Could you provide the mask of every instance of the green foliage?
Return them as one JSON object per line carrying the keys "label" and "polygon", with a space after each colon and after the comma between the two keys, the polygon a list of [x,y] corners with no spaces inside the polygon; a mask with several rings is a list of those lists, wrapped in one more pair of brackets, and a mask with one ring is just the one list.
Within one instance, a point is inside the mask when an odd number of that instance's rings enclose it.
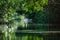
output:
{"label": "green foliage", "polygon": [[26,12],[30,12],[31,13],[32,12],[43,11],[43,7],[46,5],[48,5],[48,0],[36,0],[38,1],[32,0],[28,0],[30,1],[27,0],[26,1],[22,1],[20,4],[20,8],[21,10],[25,10]]}
{"label": "green foliage", "polygon": [[36,0],[38,1],[34,0],[0,0],[0,9],[1,13],[3,16],[4,20],[11,20],[14,14],[17,10],[25,11],[24,15],[26,12],[30,12],[30,13],[39,11],[43,11],[43,6],[47,5],[48,4],[48,0]]}
{"label": "green foliage", "polygon": [[[48,5],[48,0],[38,0],[36,1],[36,0],[0,0],[0,13],[2,15],[3,18],[2,18],[5,22],[9,22],[9,23],[13,21],[13,23],[14,23],[15,20],[12,19],[15,19],[15,17],[13,17],[16,14],[16,11],[21,10],[23,12],[23,11],[26,11],[23,14],[28,14],[29,15],[30,13],[32,13],[32,15],[34,15],[33,12],[43,11],[45,5]],[[36,39],[39,40],[39,38]],[[29,13],[26,12],[29,12]],[[1,16],[0,16],[1,19]],[[44,14],[42,16],[43,16]],[[13,24],[12,24],[13,25]],[[42,39],[43,40],[43,39]]]}

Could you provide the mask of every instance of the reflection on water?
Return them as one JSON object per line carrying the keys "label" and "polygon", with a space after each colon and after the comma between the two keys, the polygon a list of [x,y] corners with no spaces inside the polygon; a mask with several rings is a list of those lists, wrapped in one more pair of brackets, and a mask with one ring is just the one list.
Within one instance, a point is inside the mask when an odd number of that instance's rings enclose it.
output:
{"label": "reflection on water", "polygon": [[[60,40],[59,36],[60,38],[60,34],[58,33],[53,34],[53,33],[48,34],[44,34],[36,33],[38,34],[34,33],[15,33],[15,36],[12,36],[13,39],[10,40],[59,40]],[[3,33],[1,36],[0,34],[0,40],[9,40],[8,38],[6,39],[4,39]]]}

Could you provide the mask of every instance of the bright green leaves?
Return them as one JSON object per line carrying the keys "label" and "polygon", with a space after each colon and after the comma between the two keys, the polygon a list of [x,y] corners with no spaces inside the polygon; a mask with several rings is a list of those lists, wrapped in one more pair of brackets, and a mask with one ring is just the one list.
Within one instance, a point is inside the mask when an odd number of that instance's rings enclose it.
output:
{"label": "bright green leaves", "polygon": [[48,5],[48,1],[46,0],[40,0],[36,1],[34,6],[34,10],[39,11],[43,11],[45,5]]}
{"label": "bright green leaves", "polygon": [[22,4],[22,9],[26,11],[27,13],[28,9],[28,5],[27,7],[26,4]]}
{"label": "bright green leaves", "polygon": [[43,11],[45,5],[48,5],[48,0],[36,0],[38,1],[30,0],[29,1],[28,0],[24,1],[20,4],[23,5],[19,7],[23,9],[22,10],[26,11],[27,12],[31,12],[29,13],[34,12]]}
{"label": "bright green leaves", "polygon": [[[12,20],[13,16],[14,15],[16,11],[16,7],[18,6],[19,0],[15,1],[17,0],[1,0],[0,3],[0,7],[1,13],[0,14],[4,15],[3,16],[4,21],[8,21],[7,22],[11,20]],[[2,11],[3,11],[3,12],[2,13]]]}
{"label": "bright green leaves", "polygon": [[14,11],[11,7],[8,11],[9,12],[4,11],[6,12],[4,15],[4,20],[7,21],[8,19],[8,21],[12,20],[13,17],[15,13],[15,9]]}
{"label": "bright green leaves", "polygon": [[35,1],[34,10],[37,11],[43,11],[43,6],[40,5],[38,1],[36,3]]}
{"label": "bright green leaves", "polygon": [[[3,13],[10,14],[8,13],[9,11],[12,16],[15,9],[16,12],[16,9],[19,10],[25,11],[25,13],[28,12],[32,13],[33,12],[43,11],[45,5],[48,5],[48,0],[36,0],[38,1],[30,0],[4,0],[0,1],[0,10],[3,10],[5,12]],[[10,10],[11,10],[11,11],[10,12]]]}
{"label": "bright green leaves", "polygon": [[43,6],[48,5],[48,0],[41,0],[41,3],[39,3]]}

